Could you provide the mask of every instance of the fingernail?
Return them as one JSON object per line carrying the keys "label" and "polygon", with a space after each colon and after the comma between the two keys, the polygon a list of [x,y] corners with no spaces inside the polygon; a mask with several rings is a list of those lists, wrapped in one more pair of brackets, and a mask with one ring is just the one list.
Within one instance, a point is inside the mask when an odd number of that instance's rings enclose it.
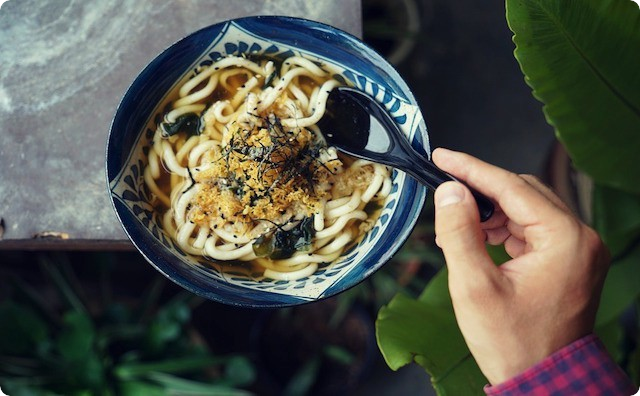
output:
{"label": "fingernail", "polygon": [[464,192],[462,188],[458,183],[454,182],[447,182],[438,187],[434,196],[435,202],[436,207],[440,207],[439,208],[458,203],[462,200],[464,196]]}

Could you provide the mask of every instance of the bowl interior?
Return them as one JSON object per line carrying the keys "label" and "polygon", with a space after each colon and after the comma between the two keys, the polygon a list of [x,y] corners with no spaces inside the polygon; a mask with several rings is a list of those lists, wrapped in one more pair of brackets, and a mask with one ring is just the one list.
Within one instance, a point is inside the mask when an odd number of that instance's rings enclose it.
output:
{"label": "bowl interior", "polygon": [[107,146],[107,175],[112,203],[124,230],[137,248],[153,266],[174,282],[195,293],[216,301],[234,305],[257,307],[271,307],[298,304],[328,297],[355,285],[370,275],[392,257],[410,234],[424,203],[426,189],[401,172],[393,171],[393,186],[375,225],[355,246],[347,251],[334,263],[303,279],[287,281],[265,279],[240,268],[223,267],[212,261],[184,253],[163,230],[157,214],[148,203],[148,192],[143,179],[143,173],[155,129],[174,92],[200,68],[225,55],[258,55],[281,59],[297,55],[328,65],[336,77],[368,93],[385,106],[418,151],[429,153],[428,137],[422,116],[411,92],[399,75],[381,56],[351,35],[319,23],[290,17],[250,17],[217,24],[200,30],[171,46],[150,63],[137,77],[123,98],[114,118]]}

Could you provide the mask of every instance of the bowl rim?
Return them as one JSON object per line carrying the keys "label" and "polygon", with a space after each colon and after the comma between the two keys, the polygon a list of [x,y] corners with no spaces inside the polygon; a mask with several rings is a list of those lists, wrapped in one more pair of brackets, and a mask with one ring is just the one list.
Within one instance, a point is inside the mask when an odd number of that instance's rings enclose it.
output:
{"label": "bowl rim", "polygon": [[[400,74],[384,57],[358,37],[339,28],[320,22],[304,18],[278,15],[259,15],[230,19],[218,22],[188,33],[159,52],[137,73],[120,99],[109,128],[105,153],[105,167],[107,191],[111,205],[125,234],[144,259],[168,279],[189,291],[205,298],[228,305],[249,308],[275,308],[307,304],[337,295],[361,283],[389,262],[407,241],[418,220],[419,214],[424,206],[428,190],[425,186],[418,184],[414,194],[413,205],[415,216],[410,216],[398,232],[391,245],[376,261],[372,268],[351,282],[340,282],[340,288],[335,291],[334,285],[330,287],[317,298],[307,299],[290,295],[252,289],[247,289],[249,293],[278,297],[274,299],[239,298],[238,293],[234,291],[234,299],[230,300],[210,289],[206,290],[196,285],[189,279],[181,275],[172,268],[161,268],[155,261],[158,257],[155,248],[133,235],[137,230],[131,230],[117,205],[111,186],[111,180],[117,177],[123,167],[113,173],[109,166],[112,158],[114,129],[122,108],[132,94],[136,84],[157,61],[177,46],[195,36],[224,25],[246,21],[268,21],[289,22],[295,24],[297,28],[322,28],[350,44],[354,44],[360,49],[365,49],[375,55],[375,61],[381,61],[393,83],[399,85],[408,102],[420,109],[412,92]],[[417,143],[427,156],[430,156],[428,135],[424,115],[417,126],[420,131],[414,137],[412,144]],[[133,139],[138,139],[144,132],[144,127]],[[161,246],[159,251],[164,251],[167,247]]]}

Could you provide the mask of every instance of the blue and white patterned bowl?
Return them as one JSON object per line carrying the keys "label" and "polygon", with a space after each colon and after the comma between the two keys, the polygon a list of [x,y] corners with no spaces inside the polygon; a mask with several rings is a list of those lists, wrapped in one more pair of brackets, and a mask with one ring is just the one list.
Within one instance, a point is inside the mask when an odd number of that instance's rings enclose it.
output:
{"label": "blue and white patterned bowl", "polygon": [[154,267],[174,282],[192,292],[217,302],[248,307],[279,307],[314,301],[334,295],[359,283],[385,264],[401,246],[412,231],[425,200],[426,189],[401,172],[394,171],[392,191],[374,228],[353,248],[344,253],[335,263],[306,278],[293,281],[281,281],[247,277],[200,257],[196,258],[182,252],[164,231],[147,199],[143,178],[143,171],[154,131],[171,93],[200,66],[212,63],[220,57],[231,54],[265,54],[271,57],[285,58],[295,54],[335,65],[342,77],[384,104],[418,151],[430,153],[425,125],[414,97],[398,73],[376,52],[353,36],[330,26],[307,20],[287,17],[259,16],[228,21],[204,28],[175,43],[156,58],[139,74],[124,96],[114,117],[107,145],[106,172],[113,206],[125,231],[135,246]]}

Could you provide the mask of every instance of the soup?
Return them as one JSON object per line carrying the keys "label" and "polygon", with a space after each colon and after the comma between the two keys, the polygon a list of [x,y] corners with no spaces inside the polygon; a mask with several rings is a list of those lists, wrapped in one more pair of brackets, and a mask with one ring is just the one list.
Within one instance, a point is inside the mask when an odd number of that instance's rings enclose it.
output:
{"label": "soup", "polygon": [[316,123],[323,116],[328,95],[340,83],[326,67],[299,56],[289,58],[278,64],[271,60],[230,56],[222,58],[203,68],[179,88],[177,97],[170,105],[155,133],[144,174],[153,205],[162,213],[163,226],[182,250],[190,254],[228,263],[248,262],[260,270],[265,278],[291,280],[310,276],[320,267],[336,260],[344,250],[372,228],[378,213],[368,209],[381,206],[391,190],[390,170],[385,166],[344,156],[328,145]]}

